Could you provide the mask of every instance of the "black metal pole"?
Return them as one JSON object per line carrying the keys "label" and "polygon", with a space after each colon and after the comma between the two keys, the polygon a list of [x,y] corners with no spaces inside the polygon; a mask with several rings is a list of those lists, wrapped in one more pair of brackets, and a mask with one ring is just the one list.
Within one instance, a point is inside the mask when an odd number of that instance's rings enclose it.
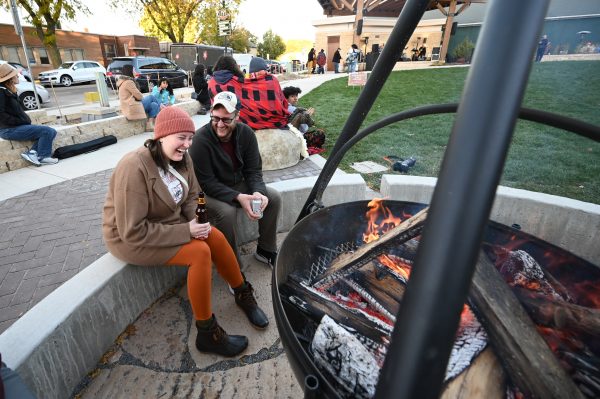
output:
{"label": "black metal pole", "polygon": [[549,0],[493,0],[489,4],[463,94],[432,200],[429,217],[426,223],[415,263],[392,336],[392,341],[377,385],[376,398],[419,399],[437,398],[440,394],[447,364],[462,309],[466,299],[482,238],[482,233],[490,212],[527,82],[534,51],[543,22]]}
{"label": "black metal pole", "polygon": [[[404,6],[385,46],[383,51],[377,61],[367,82],[349,116],[331,152],[332,155],[336,153],[342,145],[357,133],[394,66],[429,4],[430,0],[408,0]],[[335,171],[337,164],[331,163],[331,156],[325,164],[318,178],[301,211],[297,221],[309,214],[320,186],[326,187]]]}

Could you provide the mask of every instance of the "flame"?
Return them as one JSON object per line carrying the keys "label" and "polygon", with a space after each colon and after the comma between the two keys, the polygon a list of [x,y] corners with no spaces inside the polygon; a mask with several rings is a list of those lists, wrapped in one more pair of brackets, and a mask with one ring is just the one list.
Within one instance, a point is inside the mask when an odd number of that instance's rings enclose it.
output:
{"label": "flame", "polygon": [[383,204],[384,198],[374,198],[367,205],[369,209],[366,213],[368,221],[366,231],[363,235],[363,242],[368,243],[377,240],[381,236],[402,222],[402,218],[396,217],[393,215],[389,208]]}
{"label": "flame", "polygon": [[404,262],[402,262],[401,258],[396,257],[395,256],[393,260],[390,256],[383,254],[385,255],[381,255],[377,258],[380,263],[394,271],[407,280],[409,279],[411,270],[411,265]]}

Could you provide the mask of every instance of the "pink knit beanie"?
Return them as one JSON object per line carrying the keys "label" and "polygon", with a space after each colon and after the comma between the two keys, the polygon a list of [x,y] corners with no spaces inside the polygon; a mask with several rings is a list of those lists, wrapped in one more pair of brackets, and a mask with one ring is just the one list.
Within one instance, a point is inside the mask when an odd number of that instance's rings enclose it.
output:
{"label": "pink knit beanie", "polygon": [[195,126],[193,120],[185,111],[178,107],[170,106],[161,110],[155,120],[154,135],[154,139],[158,139],[173,134],[185,132],[195,133]]}

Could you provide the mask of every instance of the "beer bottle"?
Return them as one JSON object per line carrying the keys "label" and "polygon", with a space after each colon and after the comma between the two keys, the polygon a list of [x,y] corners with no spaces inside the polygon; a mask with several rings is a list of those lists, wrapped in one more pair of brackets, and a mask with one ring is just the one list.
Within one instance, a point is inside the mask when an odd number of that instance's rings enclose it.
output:
{"label": "beer bottle", "polygon": [[197,207],[195,213],[197,222],[202,224],[204,223],[208,223],[208,215],[206,207],[205,195],[204,192],[200,191],[199,196],[197,202]]}

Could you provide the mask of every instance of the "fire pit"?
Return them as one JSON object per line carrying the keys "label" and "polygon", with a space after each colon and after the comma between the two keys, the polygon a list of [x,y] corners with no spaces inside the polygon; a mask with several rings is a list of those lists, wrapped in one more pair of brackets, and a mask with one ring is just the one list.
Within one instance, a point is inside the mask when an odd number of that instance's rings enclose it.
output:
{"label": "fire pit", "polygon": [[[596,383],[600,374],[600,348],[597,342],[600,301],[600,269],[586,261],[562,249],[513,228],[490,221],[485,230],[483,247],[487,257],[500,271],[536,322],[538,331],[566,367],[570,376],[588,397],[598,397],[600,390]],[[331,263],[345,253],[357,252],[363,244],[370,220],[367,214],[367,200],[332,206],[307,216],[290,231],[281,248],[274,274],[273,293],[276,320],[283,343],[295,373],[299,381],[308,381],[305,391],[314,392],[317,397],[349,397],[358,394],[347,390],[350,383],[343,387],[330,371],[317,366],[311,346],[314,332],[323,314],[329,314],[337,322],[353,328],[364,336],[379,343],[385,339],[385,327],[368,328],[362,318],[328,304],[316,295],[310,293],[306,296],[289,288],[302,282],[311,287],[318,287]],[[390,299],[386,302],[381,293],[366,284],[366,291],[351,285],[343,292],[343,296],[360,293],[365,303],[378,304],[369,309],[386,319],[386,308],[396,302]],[[457,355],[463,359],[451,360],[447,375],[448,381],[469,365],[470,361],[485,347],[485,342],[466,342],[473,353]],[[424,204],[394,201],[384,201],[385,206],[394,214],[404,219],[426,208]],[[542,279],[527,281],[523,271],[535,262],[546,274]],[[411,264],[415,251],[409,247],[394,253]],[[350,280],[351,270],[340,271],[335,281]],[[479,340],[482,332],[472,331],[472,335],[463,341]],[[377,283],[384,284],[384,276],[375,276],[375,270],[370,278]],[[491,311],[483,307],[474,310],[477,315]],[[492,347],[505,346],[505,342],[491,342]],[[456,364],[465,361],[464,356],[470,356],[464,365]],[[391,308],[389,313],[395,314],[397,309]],[[529,338],[523,336],[524,346]],[[395,252],[389,246],[386,252]],[[505,358],[513,355],[501,353]],[[554,287],[550,290],[544,284]],[[339,364],[333,368],[341,369]]]}
{"label": "fire pit", "polygon": [[[531,56],[541,31],[549,0],[525,2],[518,0],[490,2],[469,71],[426,221],[401,231],[390,241],[399,245],[420,235],[414,269],[411,264],[410,281],[401,297],[392,298],[402,302],[388,338],[379,338],[394,307],[374,306],[383,316],[372,315],[359,323],[350,323],[356,332],[364,333],[365,339],[342,336],[342,331],[336,338],[335,356],[359,356],[367,360],[355,374],[361,379],[335,385],[316,366],[307,349],[313,341],[304,309],[299,312],[281,302],[281,291],[289,281],[300,281],[293,274],[297,272],[325,288],[339,277],[356,292],[365,291],[343,273],[377,257],[380,243],[354,248],[358,236],[363,233],[360,216],[366,209],[366,203],[346,204],[322,209],[321,197],[343,155],[354,143],[383,126],[409,118],[438,112],[455,112],[448,105],[413,108],[384,118],[358,132],[398,58],[398,50],[403,48],[430,3],[429,0],[407,0],[381,54],[298,218],[298,223],[288,235],[273,270],[273,301],[279,334],[300,382],[304,381],[306,396],[337,397],[345,390],[364,396],[373,392],[373,382],[361,378],[373,373],[380,359],[368,350],[384,348],[391,338],[375,390],[375,398],[430,399],[440,397],[459,324],[464,329],[465,302],[473,305],[504,370],[525,396],[562,399],[600,396],[597,357],[587,358],[576,351],[557,360],[500,273],[518,290],[538,285],[544,296],[523,297],[515,292],[538,325],[564,330],[565,324],[575,323],[582,333],[596,338],[597,307],[583,306],[566,287],[557,289],[554,281],[545,281],[549,262],[530,248],[505,246],[503,240],[518,234],[507,227],[492,225],[488,221],[517,118],[527,116],[520,110],[532,63]],[[600,127],[533,109],[528,119],[577,133],[600,142]],[[571,254],[546,244],[542,252],[557,253],[559,258],[574,259]],[[583,337],[580,345],[584,353],[599,353],[593,342]],[[581,259],[572,261],[591,273],[590,281],[597,281],[594,265],[583,266]],[[320,344],[323,336],[332,336],[338,327],[329,326],[318,331]],[[389,204],[396,215],[417,204]],[[334,356],[327,372],[346,370]],[[368,351],[355,350],[344,343],[358,340]],[[375,328],[365,328],[373,319],[383,319]],[[347,302],[362,307],[353,293]],[[526,237],[527,246],[540,241],[533,237]],[[485,389],[470,397],[489,396]],[[568,362],[573,369],[564,370],[560,363]],[[351,317],[342,312],[341,324]],[[378,298],[362,296],[366,303]],[[498,234],[502,237],[495,241],[488,236]],[[555,295],[560,304],[546,299]],[[327,314],[321,305],[312,308]],[[511,29],[506,29],[506,21],[511,21]]]}

